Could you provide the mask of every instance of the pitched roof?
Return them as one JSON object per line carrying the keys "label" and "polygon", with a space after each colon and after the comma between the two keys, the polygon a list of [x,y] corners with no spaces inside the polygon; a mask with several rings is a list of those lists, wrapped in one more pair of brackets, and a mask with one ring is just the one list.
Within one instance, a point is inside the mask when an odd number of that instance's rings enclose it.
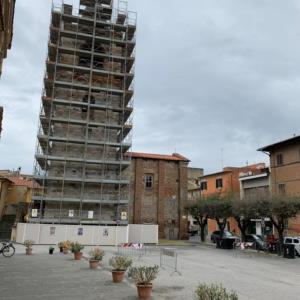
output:
{"label": "pitched roof", "polygon": [[277,142],[278,143],[271,144],[267,146],[257,149],[257,151],[264,151],[269,152],[278,147],[286,145],[290,145],[295,143],[299,143],[300,141],[300,135],[299,135],[288,139]]}
{"label": "pitched roof", "polygon": [[153,154],[149,153],[131,152],[126,153],[131,157],[134,158],[139,158],[150,159],[159,160],[178,161],[182,161],[189,162],[189,159],[177,153],[174,153],[171,155]]}
{"label": "pitched roof", "polygon": [[231,173],[234,171],[232,170],[225,170],[217,172],[204,175],[199,178],[202,179],[207,177],[220,175],[224,174]]}
{"label": "pitched roof", "polygon": [[239,167],[224,167],[222,171],[217,172],[209,174],[206,174],[200,177],[202,179],[207,177],[214,176],[231,173],[236,172],[242,172],[253,171],[265,169],[265,163],[255,163],[257,164],[252,164],[247,166]]}
{"label": "pitched roof", "polygon": [[30,180],[14,176],[10,176],[8,177],[4,177],[13,183],[14,185],[19,186],[24,186],[29,188],[33,188],[34,184],[34,181],[32,180]]}

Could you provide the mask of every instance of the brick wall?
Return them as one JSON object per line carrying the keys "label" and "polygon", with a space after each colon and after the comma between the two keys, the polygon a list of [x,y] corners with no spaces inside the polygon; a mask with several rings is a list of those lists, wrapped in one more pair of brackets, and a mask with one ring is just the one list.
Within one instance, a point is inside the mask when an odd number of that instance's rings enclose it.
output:
{"label": "brick wall", "polygon": [[[159,238],[175,239],[187,237],[187,218],[184,213],[184,208],[186,204],[187,196],[187,162],[162,160],[157,159],[133,158],[131,170],[131,200],[129,206],[129,221],[135,224],[159,224]],[[153,176],[153,187],[147,188],[145,182],[145,176],[148,174]]]}

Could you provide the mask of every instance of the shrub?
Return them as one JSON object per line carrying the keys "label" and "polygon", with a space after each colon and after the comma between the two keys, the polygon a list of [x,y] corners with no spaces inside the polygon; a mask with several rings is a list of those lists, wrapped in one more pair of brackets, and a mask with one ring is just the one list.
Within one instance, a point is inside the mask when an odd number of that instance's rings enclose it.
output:
{"label": "shrub", "polygon": [[71,243],[72,244],[69,240],[64,241],[60,242],[60,244],[63,248],[68,249],[72,248],[71,247]]}
{"label": "shrub", "polygon": [[102,260],[104,255],[105,255],[105,252],[99,248],[94,248],[93,250],[89,252],[90,256],[90,260],[95,260],[100,261]]}
{"label": "shrub", "polygon": [[157,276],[159,270],[159,266],[155,265],[154,267],[148,267],[144,266],[136,267],[131,267],[128,274],[130,278],[131,278],[135,281],[136,285],[148,285],[152,284],[152,282]]}
{"label": "shrub", "polygon": [[132,259],[128,258],[129,257],[119,256],[115,256],[111,258],[109,262],[110,266],[112,266],[114,272],[115,271],[126,271],[132,264]]}
{"label": "shrub", "polygon": [[238,300],[238,296],[236,292],[232,291],[228,292],[221,284],[213,284],[209,285],[204,283],[203,284],[199,284],[195,292],[195,299],[198,300]]}
{"label": "shrub", "polygon": [[34,241],[30,240],[26,240],[24,241],[24,245],[27,249],[31,249],[33,244],[34,244]]}
{"label": "shrub", "polygon": [[71,252],[73,253],[77,253],[81,251],[84,247],[83,245],[78,242],[72,242],[71,245]]}

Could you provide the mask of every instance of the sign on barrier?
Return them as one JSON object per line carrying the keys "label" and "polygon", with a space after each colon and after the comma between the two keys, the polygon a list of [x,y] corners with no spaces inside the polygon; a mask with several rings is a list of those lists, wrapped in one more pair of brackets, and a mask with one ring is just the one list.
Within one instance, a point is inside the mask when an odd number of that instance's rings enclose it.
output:
{"label": "sign on barrier", "polygon": [[175,273],[182,275],[178,270],[178,255],[175,249],[167,248],[161,248],[160,253],[160,267],[162,268],[166,267],[170,268],[174,270],[172,274],[170,275],[172,275]]}

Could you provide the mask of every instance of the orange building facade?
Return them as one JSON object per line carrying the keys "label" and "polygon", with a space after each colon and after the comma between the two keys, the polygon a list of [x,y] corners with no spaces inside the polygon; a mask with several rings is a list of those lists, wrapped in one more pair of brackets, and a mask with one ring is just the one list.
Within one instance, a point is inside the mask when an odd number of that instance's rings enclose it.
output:
{"label": "orange building facade", "polygon": [[[294,136],[293,138],[287,139],[271,145],[269,145],[259,149],[258,150],[263,152],[269,155],[270,159],[271,177],[271,190],[273,195],[283,195],[300,197],[300,136]],[[300,215],[298,215],[297,218],[293,218],[288,220],[287,226],[284,234],[287,236],[300,236]]]}
{"label": "orange building facade", "polygon": [[[206,197],[214,194],[218,194],[225,195],[229,193],[240,194],[240,186],[239,177],[242,175],[251,175],[261,169],[265,169],[265,163],[259,163],[251,165],[242,167],[227,167],[223,169],[223,171],[202,176],[200,179],[201,196]],[[240,232],[236,222],[233,218],[229,218],[227,224],[227,229],[236,233],[240,235]],[[214,231],[219,229],[217,224],[215,220],[209,219],[208,222],[208,233],[209,235]]]}

